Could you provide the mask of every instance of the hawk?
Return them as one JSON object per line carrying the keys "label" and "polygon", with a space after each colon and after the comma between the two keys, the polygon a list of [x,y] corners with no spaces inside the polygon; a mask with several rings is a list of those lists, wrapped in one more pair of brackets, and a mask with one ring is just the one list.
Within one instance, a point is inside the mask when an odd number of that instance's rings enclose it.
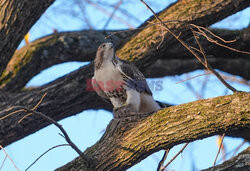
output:
{"label": "hawk", "polygon": [[119,59],[115,54],[115,50],[112,43],[102,43],[98,48],[94,62],[95,69],[94,74],[92,78],[92,85],[99,96],[105,99],[109,99],[113,105],[115,110],[122,108],[127,108],[130,112],[143,113],[153,112],[161,109],[157,102],[153,99],[151,91],[142,73],[131,63],[127,61]]}

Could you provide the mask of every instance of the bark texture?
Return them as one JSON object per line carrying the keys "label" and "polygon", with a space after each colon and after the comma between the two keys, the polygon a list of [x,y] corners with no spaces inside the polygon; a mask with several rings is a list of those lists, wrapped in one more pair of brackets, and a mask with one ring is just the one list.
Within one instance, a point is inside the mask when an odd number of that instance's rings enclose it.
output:
{"label": "bark texture", "polygon": [[[22,89],[30,79],[41,71],[56,64],[71,61],[80,61],[84,62],[93,60],[94,59],[97,48],[105,38],[105,36],[113,34],[112,39],[117,49],[120,49],[125,42],[126,38],[131,38],[135,32],[127,30],[126,32],[112,31],[89,31],[73,32],[54,34],[40,39],[31,43],[16,51],[9,63],[4,73],[0,78],[0,87],[4,90],[14,92]],[[176,42],[176,44],[162,51],[158,54],[158,60],[143,71],[145,76],[150,78],[167,76],[180,74],[204,68],[182,45]],[[209,42],[204,37],[200,40],[204,49],[208,56],[209,63],[215,68],[233,74],[240,76],[248,80],[250,79],[250,72],[248,68],[250,68],[250,56],[245,54],[232,51]],[[248,51],[250,46],[250,37],[245,35],[250,34],[250,29],[238,30],[229,31],[231,30],[209,29],[213,32],[226,40],[235,40],[237,41],[228,45],[231,47],[244,51]],[[194,38],[189,38],[185,41],[191,46],[196,47]]]}
{"label": "bark texture", "polygon": [[[93,76],[93,67],[92,63],[41,87],[25,90],[21,90],[28,80],[43,69],[58,63],[75,60],[82,61],[93,59],[96,48],[102,41],[106,35],[112,34],[112,31],[86,31],[74,33],[59,33],[40,39],[17,51],[10,61],[11,56],[23,37],[48,6],[54,2],[51,0],[30,2],[26,1],[0,0],[0,58],[0,117],[5,116],[9,113],[8,109],[12,106],[24,106],[30,109],[36,105],[44,93],[48,94],[37,110],[49,116],[57,121],[76,114],[87,109],[103,109],[112,110],[112,106],[99,98],[95,92],[87,91],[87,80]],[[163,109],[154,114],[132,115],[113,119],[102,138],[93,146],[87,149],[84,153],[92,160],[90,168],[83,164],[80,157],[58,170],[125,170],[155,152],[184,142],[188,142],[223,133],[227,135],[241,137],[250,140],[249,130],[250,126],[249,105],[250,97],[249,93],[237,93],[230,96],[219,97],[194,102]],[[118,47],[117,55],[121,58],[132,61],[143,71],[150,69],[155,70],[155,65],[149,66],[159,60],[171,62],[178,59],[185,62],[189,61],[191,66],[196,62],[184,50],[178,51],[180,47],[175,39],[157,25],[149,27],[149,23],[145,21],[140,30],[120,33],[110,37]],[[188,1],[178,1],[158,14],[163,21],[172,20],[178,20],[203,26],[208,26],[224,18],[249,6],[250,0],[219,0],[215,1],[205,0],[192,0]],[[48,125],[48,121],[42,119],[35,115],[26,118],[19,125],[17,121],[25,114],[20,112],[5,119],[0,120],[0,145],[6,146]],[[249,57],[244,55],[218,48],[202,40],[207,48],[210,62],[218,68],[224,70],[230,70],[231,73],[240,75],[242,73],[231,69],[224,64],[233,65],[237,59],[238,65],[232,66],[249,68]],[[181,38],[193,44],[193,40],[189,39],[190,34],[185,25],[178,23],[168,23],[169,28],[177,34],[182,33]],[[232,45],[239,49],[246,50],[249,46],[249,37],[241,34],[237,30],[227,33],[241,41]],[[174,66],[178,68],[186,67],[182,72],[186,72],[200,66],[195,65],[190,68],[183,64]],[[166,72],[168,68],[162,67],[164,75],[178,74],[178,69]],[[249,79],[249,71],[247,70],[240,76]],[[157,21],[152,17],[148,21],[155,24]],[[224,31],[217,34],[226,34]],[[175,65],[174,62],[166,65]],[[150,73],[145,72],[148,77]],[[160,66],[156,66],[158,71]],[[155,76],[160,76],[159,72]],[[115,116],[120,116],[118,112]]]}
{"label": "bark texture", "polygon": [[[9,113],[3,110],[7,109],[12,106],[25,106],[29,108],[33,108],[38,102],[41,98],[43,94],[47,93],[47,95],[43,101],[43,103],[39,106],[38,110],[57,121],[69,116],[79,113],[84,110],[91,109],[101,109],[112,110],[112,105],[104,101],[92,91],[87,91],[87,87],[86,80],[91,79],[93,70],[93,64],[83,67],[77,71],[70,73],[67,77],[63,77],[57,80],[50,84],[36,89],[15,94],[3,94],[2,97],[3,100],[0,104],[0,118]],[[17,121],[22,118],[23,114],[17,114],[4,120],[0,120],[0,145],[5,146],[22,138],[48,125],[50,123],[46,120],[40,119],[33,115],[30,117],[24,120],[19,125]]]}
{"label": "bark texture", "polygon": [[228,135],[243,137],[248,140],[250,140],[250,110],[249,102],[250,98],[250,93],[235,93],[234,95],[212,98],[193,102],[163,109],[149,116],[137,115],[112,120],[103,136],[96,144],[89,148],[83,153],[92,159],[92,168],[88,168],[81,162],[81,158],[79,157],[57,170],[66,170],[123,170],[127,169],[153,153],[162,149],[167,149],[179,144],[205,138],[213,135],[225,133]]}
{"label": "bark texture", "polygon": [[[105,36],[106,36],[118,31],[90,31],[86,30],[86,31],[75,32],[57,33],[37,40],[31,43],[16,51],[14,55],[10,61],[5,71],[0,78],[0,87],[6,91],[10,91],[13,92],[18,91],[25,86],[25,85],[30,79],[41,71],[47,68],[56,64],[71,61],[92,61],[95,57],[96,50],[101,43],[105,40]],[[116,46],[116,48],[120,48],[125,41],[126,37],[130,37],[135,31],[128,31],[112,36],[112,40]]]}
{"label": "bark texture", "polygon": [[55,0],[32,1],[28,0],[0,0],[0,43],[1,41],[0,48],[0,75],[1,75],[8,63],[16,49],[20,43],[24,36],[45,11]]}
{"label": "bark texture", "polygon": [[[104,102],[93,92],[86,91],[86,79],[91,78],[93,74],[93,64],[89,65],[58,79],[53,82],[38,88],[31,90],[21,91],[17,93],[12,93],[0,92],[1,99],[0,110],[4,110],[12,105],[21,105],[29,107],[33,107],[40,99],[44,93],[48,93],[43,103],[38,109],[40,111],[56,120],[59,120],[73,115],[87,109],[111,109],[111,105]],[[203,3],[205,1],[189,1],[187,2],[181,1],[162,11],[159,15],[163,21],[177,19],[199,25],[209,25],[219,20],[248,6],[249,6],[250,2],[246,0],[232,1],[228,0],[224,1],[209,2]],[[125,39],[126,44],[122,46],[118,51],[118,56],[127,60],[136,61],[137,66],[139,66],[141,70],[145,70],[150,64],[157,60],[160,53],[167,51],[171,45],[175,45],[176,41],[166,33],[164,40],[158,51],[156,48],[159,44],[161,40],[161,28],[158,26],[154,26],[139,30],[132,36],[128,36],[128,39]],[[5,146],[30,134],[48,125],[50,122],[43,120],[38,120],[32,117],[26,119],[20,124],[15,123],[20,117],[19,115],[15,115],[6,121],[1,122],[0,143]],[[187,37],[188,35],[184,26],[179,24],[170,24],[169,27],[177,32],[184,32],[183,38]],[[68,39],[61,36],[62,42],[67,47],[73,39]],[[71,53],[66,47],[66,50],[62,49],[62,53]],[[48,37],[48,40],[54,42],[53,38]],[[40,51],[40,53],[44,54],[48,53],[45,51]],[[3,112],[0,115],[3,116],[7,113]],[[151,17],[150,21],[155,22]],[[141,48],[142,52],[137,48]],[[126,36],[122,34],[121,37]],[[148,40],[150,36],[152,38]],[[145,23],[142,27],[146,25]]]}

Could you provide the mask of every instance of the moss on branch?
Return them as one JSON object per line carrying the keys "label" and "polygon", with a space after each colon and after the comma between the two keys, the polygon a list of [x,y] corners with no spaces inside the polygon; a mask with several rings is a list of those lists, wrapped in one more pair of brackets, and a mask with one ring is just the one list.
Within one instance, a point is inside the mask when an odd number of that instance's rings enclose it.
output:
{"label": "moss on branch", "polygon": [[[93,159],[94,166],[95,170],[124,170],[137,163],[151,154],[162,149],[172,148],[175,145],[208,137],[218,134],[226,133],[226,135],[238,135],[240,131],[243,138],[250,139],[248,133],[250,130],[250,93],[239,92],[232,95],[206,99],[163,109],[147,117],[133,116],[112,120],[102,138],[94,145],[85,151],[86,155]],[[83,170],[89,170],[81,163],[81,159],[78,158],[57,170],[66,170],[84,168]]]}

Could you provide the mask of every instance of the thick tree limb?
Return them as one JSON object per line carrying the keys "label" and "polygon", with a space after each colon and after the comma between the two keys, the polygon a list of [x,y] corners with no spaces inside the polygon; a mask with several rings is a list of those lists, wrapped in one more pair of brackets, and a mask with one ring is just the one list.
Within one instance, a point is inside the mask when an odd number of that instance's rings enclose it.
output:
{"label": "thick tree limb", "polygon": [[[83,31],[81,32],[63,33],[51,35],[40,39],[32,43],[17,51],[9,63],[4,73],[0,78],[0,86],[8,91],[17,91],[23,87],[31,78],[42,70],[52,65],[68,61],[85,61],[94,59],[96,49],[99,44],[104,41],[105,36],[114,33],[111,31]],[[191,65],[197,66],[193,57],[182,46],[165,32],[161,32],[160,25],[155,26],[143,29],[142,31],[138,30],[123,32],[110,36],[119,49],[118,54],[121,58],[137,62],[138,67],[143,70],[159,58],[165,58],[167,61],[163,63],[170,62],[167,68],[165,64],[161,76],[164,74],[172,75],[176,74],[176,69],[181,73],[197,68]],[[199,4],[199,2],[194,2],[190,1],[190,4],[179,2],[160,13],[161,18],[165,21],[176,19],[201,25],[204,25],[202,18],[206,21],[211,14],[205,11],[208,7],[213,15],[219,15],[223,10],[223,17],[226,13],[228,15],[248,6],[248,2],[242,1],[242,3],[237,5],[234,10],[231,9],[234,4],[229,1],[225,2],[212,3],[213,8],[209,8],[211,4]],[[234,74],[238,74],[249,80],[248,69],[243,70],[246,72],[239,72],[239,70],[231,69],[237,64],[237,69],[244,66],[248,67],[249,63],[249,55],[240,54],[217,46],[202,39],[202,44],[206,49],[208,56],[213,57],[217,67],[222,70]],[[216,33],[220,36],[226,39],[237,39],[238,41],[231,45],[235,48],[247,51],[250,43],[250,38],[246,36],[249,32],[244,34],[240,31],[233,31],[217,30]],[[177,32],[181,32],[183,38],[187,40],[194,47],[194,40],[189,38],[189,33],[184,26],[175,23],[170,25],[170,28]],[[177,65],[172,65],[173,59],[187,60],[193,63],[189,66],[185,66],[181,65],[181,70],[174,68]],[[189,5],[194,6],[193,2],[202,8],[197,11],[188,11],[184,16],[183,12]],[[242,62],[235,63],[228,60],[233,58],[238,59],[240,58]],[[213,16],[213,20],[209,19],[210,23],[204,24],[209,25],[219,20]],[[166,37],[159,49],[156,48],[160,43],[162,36]],[[157,70],[152,70],[152,77],[156,77]],[[232,67],[229,65],[224,65],[225,62],[236,64]],[[119,47],[129,40],[128,44],[122,48]],[[150,77],[151,71],[148,70],[146,75]],[[223,6],[223,9],[217,11],[216,8]],[[151,25],[146,22],[142,27]],[[220,58],[220,63],[215,61]],[[202,68],[199,64],[198,68]],[[201,17],[198,14],[202,13]],[[152,22],[157,22],[153,20]],[[146,63],[142,61],[147,61]]]}
{"label": "thick tree limb", "polygon": [[[208,137],[218,134],[225,133],[228,135],[239,136],[250,140],[250,114],[249,109],[250,93],[235,93],[234,95],[218,97],[210,99],[202,100],[163,109],[154,114],[147,117],[141,117],[140,115],[130,116],[124,118],[112,120],[103,136],[96,144],[89,148],[83,153],[94,160],[94,170],[123,170],[127,169],[153,153],[162,149],[168,149],[178,144]],[[73,169],[80,170],[90,170],[83,165],[79,157],[57,170],[69,170]]]}
{"label": "thick tree limb", "polygon": [[1,75],[8,63],[16,49],[25,35],[44,12],[55,0],[32,1],[26,0],[0,0],[0,56],[0,75]]}
{"label": "thick tree limb", "polygon": [[[49,84],[36,89],[14,94],[4,94],[0,105],[0,111],[5,109],[12,105],[19,105],[28,107],[33,106],[37,103],[44,93],[48,93],[45,100],[38,110],[46,114],[55,120],[59,120],[63,118],[71,116],[87,109],[98,109],[102,108],[111,110],[111,105],[104,102],[93,92],[86,91],[86,79],[91,78],[93,74],[93,65],[91,64],[53,82]],[[204,25],[204,21],[206,14],[211,20],[213,19],[209,16],[213,14],[216,16],[220,14],[222,15],[212,21],[215,22],[222,16],[226,16],[240,10],[248,5],[249,1],[240,0],[240,4],[229,3],[232,1],[219,1],[206,3],[205,5],[197,1],[191,1],[182,5],[182,1],[181,1],[167,9],[159,15],[165,20],[170,19],[170,17],[176,17],[179,10],[180,19],[196,23],[200,25]],[[50,124],[46,121],[37,119],[32,117],[23,121],[22,124],[17,124],[18,116],[14,116],[0,124],[0,143],[5,146]],[[156,59],[158,54],[162,51],[169,49],[167,48],[160,48],[159,51],[154,51],[157,44],[161,39],[157,38],[156,44],[148,45],[149,50],[145,52],[146,58],[151,57],[151,62],[142,60],[136,64],[145,70],[149,63],[153,63]],[[154,33],[159,31],[157,27],[146,28],[146,35],[139,33],[135,37],[141,36],[142,39],[137,39],[139,44],[144,45],[148,41],[145,36],[150,36],[149,32],[154,36],[160,36]],[[188,10],[188,12],[183,14],[183,10],[178,8],[186,8],[187,5],[196,6],[200,6],[196,13]],[[184,31],[183,27],[176,25],[171,25],[171,28],[177,31]],[[126,58],[122,53],[123,50],[128,52],[123,54],[129,53],[127,45],[119,50],[120,56]],[[132,39],[126,41],[132,43],[130,48],[133,52],[135,47],[134,40],[135,35]],[[132,54],[134,58],[132,59],[137,59],[141,57],[139,52],[138,54]],[[171,46],[170,38],[166,40]],[[194,20],[190,21],[190,16],[193,16]],[[203,16],[200,19],[198,14]],[[173,8],[176,4],[177,8]],[[5,113],[1,113],[2,117]],[[212,10],[210,5],[213,5]],[[143,46],[141,47],[145,48],[147,47]]]}
{"label": "thick tree limb", "polygon": [[[10,61],[5,71],[0,78],[0,87],[7,91],[17,91],[24,87],[25,85],[30,79],[41,71],[47,68],[56,64],[65,62],[70,61],[90,61],[94,59],[97,47],[105,40],[105,36],[109,35],[113,33],[113,31],[87,31],[73,32],[57,33],[37,40],[31,43],[16,51],[14,55]],[[134,31],[129,31],[114,35],[111,40],[115,42],[116,47],[119,47],[125,42],[126,38],[131,36]]]}
{"label": "thick tree limb", "polygon": [[[9,63],[7,68],[3,75],[0,78],[0,86],[6,91],[16,91],[20,89],[34,76],[44,69],[59,63],[70,61],[89,61],[94,59],[96,50],[99,44],[104,40],[106,35],[109,35],[115,32],[101,31],[82,31],[80,32],[74,32],[55,34],[42,38],[27,45],[16,52]],[[176,42],[175,46],[171,46],[167,51],[162,51],[159,55],[159,59],[145,70],[144,74],[148,77],[152,78],[180,74],[198,69],[203,69],[203,68],[192,55],[187,52],[184,47]],[[201,39],[201,43],[207,53],[209,58],[209,62],[213,67],[229,73],[237,75],[249,80],[250,76],[249,70],[250,66],[250,56],[245,54],[235,52],[218,46],[209,42],[203,38]],[[246,29],[241,31],[234,30],[234,31],[215,29],[210,29],[217,35],[227,40],[232,40],[236,39],[237,41],[230,46],[232,47],[247,51],[250,44],[250,37],[244,36],[250,34],[250,29]],[[128,31],[113,35],[112,40],[116,44],[116,48],[120,48],[127,38],[129,38],[133,35],[134,31]],[[193,38],[187,40],[191,46],[195,46]]]}
{"label": "thick tree limb", "polygon": [[[44,99],[42,104],[38,107],[38,111],[43,113],[57,121],[69,116],[79,113],[84,110],[91,109],[101,109],[112,110],[111,104],[104,102],[95,92],[91,91],[87,91],[87,87],[86,80],[91,79],[93,70],[93,65],[91,64],[76,71],[71,73],[66,77],[61,78],[53,82],[52,84],[43,86],[43,87],[28,91],[17,94],[5,94],[5,101],[0,103],[0,118],[6,115],[6,111],[3,109],[7,109],[11,106],[24,106],[28,108],[31,108],[36,105],[41,98],[43,94],[47,93],[46,98]],[[8,118],[3,121],[0,120],[0,145],[5,146],[22,138],[48,125],[49,122],[36,116],[32,116],[25,119],[19,124],[17,122],[23,115],[15,115]]]}
{"label": "thick tree limb", "polygon": [[250,147],[247,148],[247,149],[240,153],[236,156],[231,159],[226,161],[221,164],[217,165],[217,166],[202,170],[205,171],[228,171],[226,170],[235,171],[248,171],[250,166],[249,167],[250,161]]}

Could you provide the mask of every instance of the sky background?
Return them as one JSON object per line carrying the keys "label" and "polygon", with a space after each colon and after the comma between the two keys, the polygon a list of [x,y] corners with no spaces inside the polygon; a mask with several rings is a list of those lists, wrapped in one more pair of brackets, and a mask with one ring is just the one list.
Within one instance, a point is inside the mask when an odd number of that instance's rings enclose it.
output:
{"label": "sky background", "polygon": [[[59,32],[87,29],[90,25],[95,29],[103,29],[109,17],[99,9],[92,5],[85,6],[78,0],[66,1],[68,0],[57,0],[46,12],[32,28],[30,31],[30,41],[34,40],[52,33],[55,28]],[[163,91],[153,91],[154,99],[171,104],[181,104],[197,100],[197,94],[203,93],[203,98],[209,98],[231,93],[212,75],[208,75],[200,77],[178,84],[176,82],[204,73],[204,70],[198,70],[184,75],[152,79],[147,79],[147,81],[155,81],[159,80],[163,81]],[[59,122],[68,133],[73,142],[83,151],[88,147],[92,146],[103,134],[107,125],[113,117],[111,113],[103,110],[86,110],[74,116],[64,119]],[[64,139],[57,134],[61,132],[55,126],[51,125],[6,147],[5,149],[14,161],[20,170],[24,170],[40,155],[51,147],[60,144],[66,143]],[[182,154],[169,165],[168,170],[183,171],[198,170],[211,167],[215,158],[218,148],[216,142],[217,136],[196,141],[189,144]],[[131,26],[137,27],[152,15],[140,2],[129,0],[119,7],[136,17],[126,16],[117,11],[116,15],[128,23],[116,20],[112,20],[105,29],[126,29]],[[53,170],[67,163],[79,155],[69,147],[59,147],[49,152],[28,170],[35,171],[48,171]],[[39,86],[52,81],[89,63],[87,62],[69,62],[53,66],[43,71],[32,79],[26,86]],[[233,29],[241,29],[247,27],[250,23],[250,8],[248,8],[215,24],[211,27]],[[129,169],[131,171],[147,171],[156,170],[158,164],[163,154],[163,150],[150,156],[138,164]],[[236,147],[244,141],[242,139],[236,138],[225,137],[224,142],[228,154],[227,159],[231,157]],[[150,0],[149,4],[155,11],[159,11],[163,9],[170,3],[175,1],[162,1],[158,0],[154,1]],[[167,160],[169,160],[182,148],[183,144],[171,148]],[[1,171],[11,171],[15,169],[7,158]],[[241,91],[250,91],[249,87],[245,85],[241,85],[234,82],[229,83]],[[118,0],[112,0],[110,1],[103,1],[103,8],[112,14],[112,8],[105,6],[105,2],[114,3]],[[5,156],[0,150],[0,166]],[[91,20],[88,26],[84,20],[84,15]],[[250,144],[245,144],[239,151],[244,149]],[[204,81],[207,81],[206,88],[202,86]],[[222,162],[220,155],[217,162]],[[20,46],[25,45],[23,41]],[[228,76],[231,75],[220,72]],[[85,13],[81,13],[84,9]]]}

